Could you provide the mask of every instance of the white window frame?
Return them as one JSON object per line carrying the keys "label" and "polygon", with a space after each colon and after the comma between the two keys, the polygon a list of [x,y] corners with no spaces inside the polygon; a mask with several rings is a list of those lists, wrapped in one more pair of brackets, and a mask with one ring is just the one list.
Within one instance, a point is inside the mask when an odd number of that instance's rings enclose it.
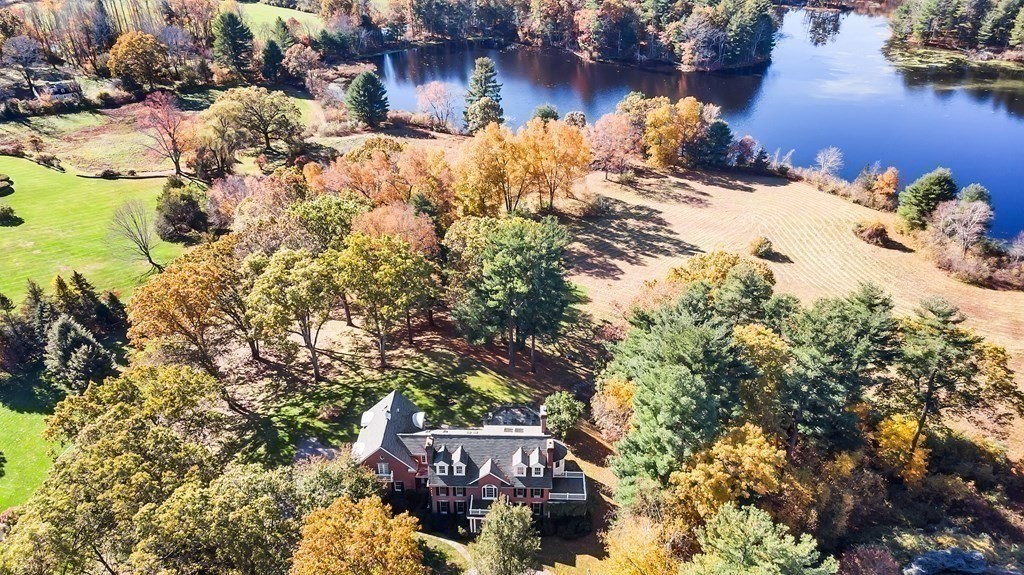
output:
{"label": "white window frame", "polygon": [[541,488],[531,488],[529,492],[530,498],[543,498],[544,494],[544,490]]}
{"label": "white window frame", "polygon": [[449,514],[450,510],[450,503],[446,500],[438,502],[438,509],[439,513],[444,514]]}
{"label": "white window frame", "polygon": [[455,514],[466,514],[466,502],[462,500],[457,500],[455,503]]}
{"label": "white window frame", "polygon": [[444,462],[435,464],[435,471],[437,475],[442,476],[447,476],[448,472],[448,465]]}
{"label": "white window frame", "polygon": [[526,477],[528,474],[528,469],[526,465],[520,464],[516,466],[514,473],[516,477]]}
{"label": "white window frame", "polygon": [[453,464],[453,472],[455,476],[464,476],[465,474],[466,466],[463,464]]}
{"label": "white window frame", "polygon": [[537,502],[532,502],[531,505],[531,510],[533,514],[539,516],[543,514],[543,503]]}
{"label": "white window frame", "polygon": [[465,487],[454,487],[454,496],[463,497],[465,496]]}
{"label": "white window frame", "polygon": [[514,491],[514,497],[517,498],[526,498],[527,496],[528,490],[525,488],[515,488]]}
{"label": "white window frame", "polygon": [[393,482],[393,488],[394,492],[399,493],[404,492],[404,482],[400,481],[397,481]]}
{"label": "white window frame", "polygon": [[[492,485],[485,485],[482,489],[482,493],[481,497],[485,500],[495,500],[498,494],[498,490],[496,486]],[[491,493],[491,496],[488,496],[488,493]]]}
{"label": "white window frame", "polygon": [[390,471],[390,467],[388,462],[384,461],[378,461],[377,464],[377,475],[387,475]]}
{"label": "white window frame", "polygon": [[544,467],[539,465],[537,465],[532,467],[532,476],[535,477],[543,477],[544,473]]}

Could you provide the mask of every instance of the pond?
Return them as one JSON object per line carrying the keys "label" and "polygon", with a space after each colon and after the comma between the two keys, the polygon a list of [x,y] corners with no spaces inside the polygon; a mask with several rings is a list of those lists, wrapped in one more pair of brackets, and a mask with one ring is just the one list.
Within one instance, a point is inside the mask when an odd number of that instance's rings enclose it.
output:
{"label": "pond", "polygon": [[376,60],[394,109],[416,109],[415,86],[438,80],[465,88],[476,57],[489,56],[496,62],[506,115],[513,126],[522,124],[538,104],[551,103],[562,113],[583,110],[590,122],[611,111],[622,97],[633,90],[677,99],[688,95],[719,105],[737,135],[751,134],[769,150],[791,151],[796,165],[811,165],[818,150],[837,145],[845,155],[844,177],[853,179],[863,166],[876,162],[898,167],[904,184],[941,165],[951,169],[961,186],[977,181],[991,189],[996,217],[992,235],[1008,239],[1024,228],[1024,72],[995,66],[982,69],[943,65],[906,67],[894,65],[884,54],[889,34],[886,16],[854,13],[826,14],[793,10],[786,12],[771,63],[757,71],[737,73],[683,73],[672,70],[654,71],[603,63],[586,62],[569,53],[512,46],[505,48],[423,48],[382,56]]}

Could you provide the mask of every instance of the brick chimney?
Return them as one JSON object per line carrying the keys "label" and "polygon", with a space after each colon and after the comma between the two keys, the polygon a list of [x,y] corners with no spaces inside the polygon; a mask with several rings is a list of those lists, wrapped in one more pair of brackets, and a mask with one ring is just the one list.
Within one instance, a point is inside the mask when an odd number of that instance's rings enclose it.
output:
{"label": "brick chimney", "polygon": [[425,442],[425,447],[426,465],[428,469],[432,462],[433,457],[434,453],[434,439],[432,435],[428,435]]}
{"label": "brick chimney", "polygon": [[546,457],[547,459],[546,463],[549,468],[554,469],[555,445],[554,439],[549,437],[546,441]]}
{"label": "brick chimney", "polygon": [[541,429],[543,434],[548,434],[549,432],[547,425],[547,412],[546,405],[541,405],[539,410],[540,422]]}

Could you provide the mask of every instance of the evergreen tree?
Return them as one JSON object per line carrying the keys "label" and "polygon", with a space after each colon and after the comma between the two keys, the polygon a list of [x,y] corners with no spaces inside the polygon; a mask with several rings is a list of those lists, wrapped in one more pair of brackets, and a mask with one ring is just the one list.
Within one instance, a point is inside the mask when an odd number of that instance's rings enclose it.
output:
{"label": "evergreen tree", "polygon": [[1015,19],[1014,26],[1010,38],[1010,45],[1019,48],[1024,48],[1024,5],[1022,5]]}
{"label": "evergreen tree", "polygon": [[279,16],[275,21],[271,32],[272,40],[276,42],[281,50],[285,51],[293,45],[295,44],[295,39],[292,34],[285,21]]}
{"label": "evergreen tree", "polygon": [[483,97],[468,105],[464,113],[464,117],[467,131],[472,134],[481,130],[491,123],[501,123],[505,120],[502,116],[502,109],[500,105],[489,97]]}
{"label": "evergreen tree", "polygon": [[759,147],[755,156],[751,164],[751,168],[758,173],[764,173],[768,171],[770,167],[770,160],[767,152],[764,147]]}
{"label": "evergreen tree", "polygon": [[539,118],[546,122],[559,119],[559,115],[555,106],[545,103],[536,107],[531,117],[531,118]]}
{"label": "evergreen tree", "polygon": [[110,25],[109,18],[103,0],[95,0],[91,32],[93,42],[99,51],[106,51],[112,46],[116,37]]}
{"label": "evergreen tree", "polygon": [[63,386],[72,391],[82,391],[92,382],[98,382],[113,371],[113,361],[109,353],[99,344],[90,332],[69,316],[61,315],[53,323],[48,334],[44,355],[44,362],[47,373]]}
{"label": "evergreen tree", "polygon": [[470,122],[469,110],[477,101],[483,98],[490,98],[497,107],[497,117],[503,117],[504,113],[501,107],[501,89],[502,85],[497,82],[497,74],[494,62],[490,58],[482,57],[475,60],[475,67],[468,84],[465,100],[466,113],[464,111],[464,119],[468,126]]}
{"label": "evergreen tree", "polygon": [[252,60],[253,40],[253,34],[237,13],[227,11],[221,13],[215,20],[213,25],[214,37],[214,44],[213,48],[215,60],[240,74],[244,75],[249,71]]}
{"label": "evergreen tree", "polygon": [[547,425],[554,435],[564,439],[567,434],[576,424],[582,415],[586,405],[574,397],[569,392],[559,391],[547,397],[544,404],[547,418]]}
{"label": "evergreen tree", "polygon": [[991,205],[991,194],[987,188],[980,184],[974,183],[967,186],[961,190],[958,196],[961,202],[974,202],[979,201]]}
{"label": "evergreen tree", "polygon": [[361,72],[351,83],[347,92],[346,102],[349,112],[353,118],[368,125],[374,129],[386,120],[389,109],[389,104],[385,88],[377,75],[370,72]]}
{"label": "evergreen tree", "polygon": [[535,566],[537,553],[540,549],[540,539],[533,527],[533,521],[530,509],[524,506],[511,504],[506,497],[502,496],[492,506],[483,525],[483,529],[470,549],[475,564],[480,575],[524,575],[532,571]]}
{"label": "evergreen tree", "polygon": [[765,306],[772,296],[773,286],[753,266],[746,264],[740,264],[729,271],[725,280],[716,292],[714,305],[717,314],[726,321],[738,324],[746,324],[761,321],[764,317]]}
{"label": "evergreen tree", "polygon": [[921,177],[906,188],[899,196],[899,207],[897,212],[911,229],[925,229],[928,219],[939,203],[955,199],[957,195],[957,186],[950,171],[945,168],[939,168]]}
{"label": "evergreen tree", "polygon": [[267,41],[262,53],[262,61],[261,73],[265,80],[272,82],[278,80],[281,72],[284,56],[278,43],[272,39]]}
{"label": "evergreen tree", "polygon": [[725,166],[728,160],[729,149],[733,140],[733,134],[728,124],[721,120],[717,120],[708,127],[707,133],[698,142],[695,161],[698,165],[715,168]]}

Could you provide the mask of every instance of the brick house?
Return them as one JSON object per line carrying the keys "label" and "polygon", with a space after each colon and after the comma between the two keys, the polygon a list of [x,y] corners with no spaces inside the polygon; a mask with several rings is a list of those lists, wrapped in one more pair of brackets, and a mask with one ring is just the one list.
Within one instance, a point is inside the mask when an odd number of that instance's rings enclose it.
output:
{"label": "brick house", "polygon": [[352,449],[353,457],[369,468],[396,493],[412,490],[427,491],[432,513],[466,515],[472,532],[478,530],[492,503],[502,494],[515,503],[529,506],[537,517],[548,516],[551,506],[566,502],[586,500],[586,480],[583,472],[566,470],[567,447],[548,433],[544,408],[539,413],[525,406],[505,406],[489,414],[482,427],[426,429],[426,414],[398,391],[393,391],[363,414],[359,436]]}

